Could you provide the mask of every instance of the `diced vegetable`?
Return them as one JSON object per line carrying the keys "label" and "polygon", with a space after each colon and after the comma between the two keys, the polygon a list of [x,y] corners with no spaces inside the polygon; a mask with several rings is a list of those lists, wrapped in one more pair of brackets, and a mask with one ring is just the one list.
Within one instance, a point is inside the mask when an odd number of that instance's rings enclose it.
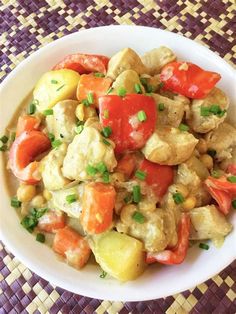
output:
{"label": "diced vegetable", "polygon": [[113,186],[109,184],[105,184],[97,182],[93,182],[86,185],[84,191],[82,203],[82,212],[80,217],[80,221],[85,232],[92,234],[96,234],[101,233],[105,231],[111,227],[112,222],[113,210],[115,206],[115,200],[116,194],[115,190]]}
{"label": "diced vegetable", "polygon": [[16,130],[16,137],[17,137],[22,133],[26,131],[38,130],[39,129],[40,121],[37,117],[27,115],[25,116],[20,116],[18,119]]}
{"label": "diced vegetable", "polygon": [[82,268],[87,262],[90,256],[91,251],[86,239],[84,238],[78,233],[73,229],[68,226],[64,227],[66,228],[60,229],[59,229],[56,233],[53,244],[53,250],[57,253],[65,257],[67,262],[72,266],[76,268]]}
{"label": "diced vegetable", "polygon": [[133,173],[136,165],[136,159],[134,155],[135,154],[126,154],[118,161],[118,165],[117,166],[116,171],[123,173],[126,177],[128,180]]}
{"label": "diced vegetable", "polygon": [[230,164],[227,169],[227,172],[231,174],[236,176],[236,164]]}
{"label": "diced vegetable", "polygon": [[50,233],[54,233],[58,230],[64,228],[66,224],[66,219],[64,213],[60,212],[61,211],[49,210],[38,220],[38,225],[37,225],[40,231],[48,232]]}
{"label": "diced vegetable", "polygon": [[171,62],[164,67],[161,72],[160,78],[163,83],[165,83],[165,89],[175,92],[190,98],[198,99],[206,97],[208,93],[212,90],[215,85],[221,78],[220,74],[214,72],[206,71],[201,68],[193,63],[185,62]]}
{"label": "diced vegetable", "polygon": [[45,241],[45,235],[41,233],[38,233],[36,236],[36,241],[41,242],[39,243],[44,243]]}
{"label": "diced vegetable", "polygon": [[140,241],[125,234],[123,234],[113,231],[97,236],[93,237],[92,249],[95,256],[96,260],[103,270],[118,280],[123,281],[133,280],[143,273],[145,266],[144,258],[143,245]]}

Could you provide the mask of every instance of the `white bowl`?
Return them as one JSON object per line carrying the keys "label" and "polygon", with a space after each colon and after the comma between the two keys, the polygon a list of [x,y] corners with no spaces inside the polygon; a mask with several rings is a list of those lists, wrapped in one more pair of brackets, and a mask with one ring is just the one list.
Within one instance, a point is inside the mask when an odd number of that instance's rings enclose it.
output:
{"label": "white bowl", "polygon": [[[222,249],[215,249],[212,244],[208,251],[201,250],[197,247],[189,249],[186,261],[178,266],[163,266],[153,265],[139,278],[135,281],[126,283],[120,283],[116,280],[99,278],[100,269],[94,265],[88,265],[80,272],[59,261],[51,250],[46,246],[36,242],[34,237],[20,226],[19,219],[14,209],[10,207],[10,200],[4,182],[2,157],[0,160],[0,167],[1,171],[0,182],[1,189],[0,194],[1,203],[0,212],[0,237],[8,248],[30,269],[53,284],[68,290],[82,295],[100,299],[127,301],[134,301],[154,299],[168,296],[193,287],[218,273],[235,259],[236,253],[236,211],[230,220],[234,225],[234,230],[226,239]],[[0,134],[4,134],[4,129],[19,104],[32,89],[40,76],[66,55],[80,51],[85,53],[104,54],[110,56],[125,47],[130,47],[141,54],[153,48],[163,45],[170,47],[180,59],[191,61],[207,69],[219,72],[222,76],[219,86],[228,94],[232,102],[230,110],[230,116],[235,118],[236,106],[235,79],[235,71],[221,58],[197,43],[173,33],[153,28],[134,26],[107,26],[81,31],[61,38],[34,53],[13,70],[0,86]]]}

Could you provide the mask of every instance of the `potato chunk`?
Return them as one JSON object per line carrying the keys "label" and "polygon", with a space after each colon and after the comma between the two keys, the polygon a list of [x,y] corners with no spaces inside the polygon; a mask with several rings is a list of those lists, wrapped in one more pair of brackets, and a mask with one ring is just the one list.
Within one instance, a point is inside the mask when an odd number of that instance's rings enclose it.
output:
{"label": "potato chunk", "polygon": [[143,244],[138,240],[124,234],[119,233],[114,231],[111,231],[98,236],[94,236],[91,246],[97,262],[101,267],[102,269],[115,278],[121,281],[127,281],[135,279],[142,274],[145,268],[145,263],[144,259],[145,255],[143,251]]}
{"label": "potato chunk", "polygon": [[91,179],[91,177],[86,170],[88,165],[95,166],[102,162],[106,165],[108,171],[110,172],[116,167],[117,163],[114,153],[112,141],[110,146],[106,145],[103,141],[103,137],[98,130],[92,127],[85,127],[81,134],[76,135],[71,143],[69,144],[66,156],[65,157],[62,170],[63,175],[67,178],[74,180],[80,180]]}
{"label": "potato chunk", "polygon": [[181,163],[188,159],[192,154],[195,147],[198,141],[193,135],[187,132],[183,132],[176,128],[168,127],[163,127],[163,128],[156,130],[148,140],[142,150],[143,153],[148,160],[164,165],[176,165]]}
{"label": "potato chunk", "polygon": [[140,58],[136,52],[130,48],[126,48],[113,55],[108,64],[108,67],[107,76],[114,80],[118,77],[118,75],[125,71],[125,70],[129,70],[131,69],[137,72],[138,74],[142,74],[147,72],[146,68],[143,64]]}
{"label": "potato chunk", "polygon": [[216,128],[224,121],[226,117],[226,113],[222,116],[211,114],[207,116],[201,116],[201,107],[209,107],[216,104],[223,110],[227,110],[229,105],[229,100],[227,96],[224,92],[219,89],[215,87],[207,96],[206,98],[202,99],[197,99],[193,100],[191,105],[190,110],[187,116],[187,121],[194,131],[201,133],[206,133]]}
{"label": "potato chunk", "polygon": [[66,69],[59,70],[51,71],[45,73],[40,79],[37,83],[33,92],[34,99],[38,101],[37,109],[41,112],[47,109],[51,108],[58,102],[62,100],[69,99],[75,97],[76,89],[79,81],[80,75],[76,72],[72,70]]}
{"label": "potato chunk", "polygon": [[140,84],[143,93],[145,91],[141,84],[138,74],[133,70],[127,70],[123,72],[116,78],[116,79],[112,86],[114,88],[112,92],[112,94],[117,94],[120,88],[123,87],[126,91],[127,95],[128,94],[136,93],[135,88],[135,84]]}
{"label": "potato chunk", "polygon": [[150,75],[152,75],[160,73],[162,67],[176,59],[176,55],[174,54],[172,50],[167,47],[163,46],[160,46],[162,47],[151,49],[153,50],[149,51],[142,56],[141,59],[143,63],[147,68]]}

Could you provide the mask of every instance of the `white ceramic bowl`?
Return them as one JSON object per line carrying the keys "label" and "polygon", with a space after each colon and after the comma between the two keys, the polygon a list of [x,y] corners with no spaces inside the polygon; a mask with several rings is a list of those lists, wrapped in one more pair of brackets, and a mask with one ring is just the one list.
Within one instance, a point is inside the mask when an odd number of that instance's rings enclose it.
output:
{"label": "white ceramic bowl", "polygon": [[[148,300],[168,296],[193,287],[218,273],[235,259],[236,253],[236,212],[232,215],[231,220],[234,225],[234,230],[227,238],[222,248],[218,250],[211,246],[208,251],[201,250],[197,247],[189,249],[186,261],[178,266],[163,266],[153,265],[136,281],[125,283],[120,283],[116,280],[99,278],[100,270],[97,266],[87,265],[82,271],[78,271],[59,261],[49,248],[35,241],[35,238],[20,226],[19,219],[14,210],[9,204],[9,196],[5,187],[2,169],[2,158],[0,158],[0,168],[1,172],[0,181],[0,237],[9,249],[28,267],[43,278],[60,287],[79,294],[100,299],[128,301]],[[80,52],[99,54],[112,55],[124,47],[130,47],[141,54],[153,48],[163,45],[170,47],[180,59],[191,61],[207,69],[219,72],[222,76],[219,86],[228,94],[231,100],[230,116],[236,118],[236,106],[235,79],[235,71],[221,58],[197,43],[176,34],[152,28],[135,26],[107,26],[78,32],[59,39],[34,53],[11,72],[9,76],[5,79],[0,88],[0,134],[4,134],[4,129],[9,121],[18,105],[34,86],[40,76],[66,55],[71,53]]]}

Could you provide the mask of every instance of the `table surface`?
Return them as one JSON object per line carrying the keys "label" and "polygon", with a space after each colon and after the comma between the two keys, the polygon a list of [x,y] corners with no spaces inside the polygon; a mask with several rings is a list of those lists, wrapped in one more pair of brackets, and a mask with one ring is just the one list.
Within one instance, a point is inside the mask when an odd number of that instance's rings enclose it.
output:
{"label": "table surface", "polygon": [[[208,1],[204,0],[194,0],[190,1],[178,0],[165,0],[161,1],[147,0],[82,0],[78,1],[62,0],[39,0],[29,1],[1,0],[0,5],[0,81],[4,78],[13,68],[34,51],[48,43],[67,34],[86,28],[114,24],[132,24],[156,27],[178,33],[195,40],[208,47],[217,53],[234,67],[236,63],[236,37],[235,8],[235,1],[219,0]],[[29,270],[0,243],[0,313],[96,313],[100,314],[107,313],[111,314],[118,313],[165,313],[170,314],[177,313],[181,314],[188,313],[236,313],[236,261],[229,266],[218,275],[193,289],[163,299],[141,302],[114,302],[97,300],[74,294],[52,285]]]}

